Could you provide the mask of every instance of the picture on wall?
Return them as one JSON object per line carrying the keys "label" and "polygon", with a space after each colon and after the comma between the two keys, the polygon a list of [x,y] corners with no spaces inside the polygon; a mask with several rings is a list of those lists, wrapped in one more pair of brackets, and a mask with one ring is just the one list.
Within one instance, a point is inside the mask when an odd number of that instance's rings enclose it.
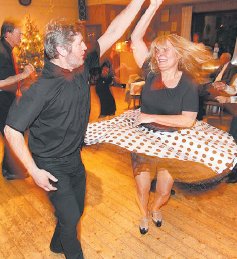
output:
{"label": "picture on wall", "polygon": [[92,25],[86,25],[85,28],[85,35],[86,43],[89,48],[93,48],[96,43],[98,39],[101,35],[101,30],[102,32],[101,25],[99,24],[96,24]]}

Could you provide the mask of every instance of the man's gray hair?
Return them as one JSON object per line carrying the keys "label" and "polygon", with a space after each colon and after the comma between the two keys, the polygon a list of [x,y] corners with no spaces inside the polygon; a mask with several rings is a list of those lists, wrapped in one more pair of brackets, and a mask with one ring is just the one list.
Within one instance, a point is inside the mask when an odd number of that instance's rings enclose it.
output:
{"label": "man's gray hair", "polygon": [[62,20],[54,20],[47,24],[46,29],[44,41],[45,54],[49,59],[53,59],[58,58],[59,54],[57,50],[58,45],[59,46],[64,48],[68,51],[71,51],[72,44],[74,40],[74,36],[75,36],[81,33],[81,28],[79,24],[79,23],[74,25],[69,23],[67,23],[65,19],[60,19]]}

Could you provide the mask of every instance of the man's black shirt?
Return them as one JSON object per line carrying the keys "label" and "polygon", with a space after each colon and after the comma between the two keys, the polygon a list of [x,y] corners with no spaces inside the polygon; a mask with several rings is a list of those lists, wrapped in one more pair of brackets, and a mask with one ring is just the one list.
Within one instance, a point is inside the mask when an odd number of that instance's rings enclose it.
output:
{"label": "man's black shirt", "polygon": [[69,70],[63,69],[48,61],[46,61],[42,74],[38,81],[31,86],[29,90],[25,92],[19,102],[15,101],[12,106],[8,114],[7,125],[23,133],[28,128],[30,129],[29,142],[30,149],[33,154],[40,157],[50,157],[55,158],[67,156],[80,148],[83,142],[89,118],[90,106],[90,91],[88,83],[89,75],[89,70],[93,67],[99,66],[99,46],[97,50],[87,55],[84,65],[80,68],[76,69],[71,72]]}
{"label": "man's black shirt", "polygon": [[3,39],[1,39],[0,42],[0,80],[3,80],[11,76],[16,74],[14,66],[14,64],[12,56],[12,48],[8,42]]}
{"label": "man's black shirt", "polygon": [[[16,74],[12,55],[12,48],[10,44],[3,38],[0,41],[0,80],[3,80],[7,78]],[[3,135],[4,135],[4,129],[8,112],[13,101],[16,95],[12,92],[3,89],[1,90],[0,91],[0,130]]]}

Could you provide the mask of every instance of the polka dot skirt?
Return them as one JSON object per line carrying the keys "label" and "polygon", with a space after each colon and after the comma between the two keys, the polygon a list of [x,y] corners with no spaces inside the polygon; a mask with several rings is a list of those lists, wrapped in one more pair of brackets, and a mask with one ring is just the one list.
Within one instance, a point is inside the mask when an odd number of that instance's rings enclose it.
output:
{"label": "polka dot skirt", "polygon": [[134,127],[133,125],[139,114],[139,110],[130,110],[110,120],[108,120],[89,124],[86,135],[85,142],[88,145],[105,142],[123,147],[130,151],[163,158],[175,158],[181,160],[185,160],[199,162],[209,167],[217,173],[221,173],[227,169],[231,170],[237,162],[237,146],[232,138],[229,134],[206,123],[198,120],[195,125],[190,129],[184,129],[173,132],[155,132],[144,127]]}

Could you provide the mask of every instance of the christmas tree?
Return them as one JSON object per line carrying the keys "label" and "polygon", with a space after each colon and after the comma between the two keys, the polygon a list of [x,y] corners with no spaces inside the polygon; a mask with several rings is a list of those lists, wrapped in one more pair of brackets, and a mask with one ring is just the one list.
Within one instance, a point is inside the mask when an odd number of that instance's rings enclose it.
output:
{"label": "christmas tree", "polygon": [[31,19],[29,15],[25,18],[26,22],[25,21],[23,32],[22,39],[21,43],[17,52],[18,60],[18,65],[20,69],[23,69],[25,65],[29,64],[29,63],[33,65],[38,73],[42,70],[44,58],[44,52],[43,39],[37,27]]}

